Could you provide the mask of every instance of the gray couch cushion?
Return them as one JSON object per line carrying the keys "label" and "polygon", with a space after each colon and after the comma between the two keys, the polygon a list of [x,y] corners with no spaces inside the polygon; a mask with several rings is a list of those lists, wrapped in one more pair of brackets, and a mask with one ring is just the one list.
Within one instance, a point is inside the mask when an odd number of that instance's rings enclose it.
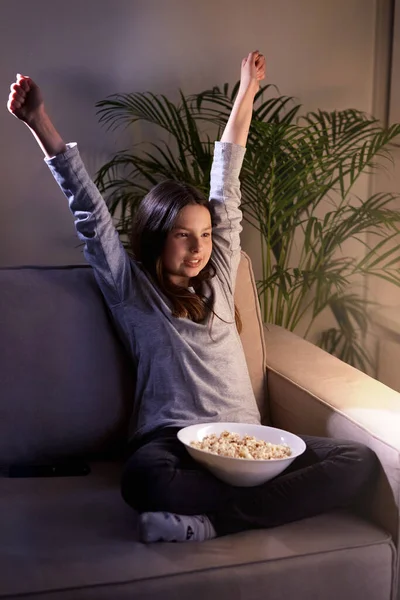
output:
{"label": "gray couch cushion", "polygon": [[26,268],[0,269],[0,462],[4,464],[91,453],[111,452],[127,421],[127,413],[132,396],[131,387],[132,374],[129,370],[124,353],[114,333],[90,266],[61,268]]}
{"label": "gray couch cushion", "polygon": [[376,600],[390,597],[393,546],[387,534],[375,526],[345,512],[330,513],[274,529],[246,532],[201,543],[143,545],[137,542],[136,514],[122,502],[119,490],[120,465],[113,463],[92,464],[92,474],[86,477],[51,479],[0,479],[0,598],[34,598],[38,600],[66,599],[71,600],[141,600],[150,599],[171,600],[190,596],[191,600],[222,600],[249,600],[263,598],[270,600],[301,598],[331,600]]}

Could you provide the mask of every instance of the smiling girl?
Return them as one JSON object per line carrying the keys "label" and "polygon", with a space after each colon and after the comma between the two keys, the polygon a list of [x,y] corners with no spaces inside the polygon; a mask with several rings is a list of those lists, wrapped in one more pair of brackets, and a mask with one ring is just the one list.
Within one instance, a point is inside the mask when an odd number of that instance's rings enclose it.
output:
{"label": "smiling girl", "polygon": [[370,483],[377,466],[376,456],[365,446],[350,442],[303,436],[308,448],[281,476],[255,488],[236,488],[220,481],[193,460],[175,435],[180,428],[202,422],[261,423],[239,334],[240,320],[234,302],[236,276],[240,258],[241,209],[239,177],[251,120],[254,98],[265,75],[265,58],[256,50],[242,60],[240,87],[222,137],[215,145],[209,200],[192,187],[175,181],[161,182],[146,195],[134,217],[131,257],[123,248],[103,198],[89,177],[80,158],[76,144],[65,144],[47,115],[40,90],[30,77],[19,75],[11,87],[7,110],[27,125],[44,152],[46,162],[69,202],[79,238],[84,242],[84,255],[91,266],[122,340],[131,358],[136,377],[129,440],[130,455],[122,477],[122,494],[127,503],[140,513],[140,537],[143,542],[164,541],[198,541],[251,528],[272,527],[356,502]]}

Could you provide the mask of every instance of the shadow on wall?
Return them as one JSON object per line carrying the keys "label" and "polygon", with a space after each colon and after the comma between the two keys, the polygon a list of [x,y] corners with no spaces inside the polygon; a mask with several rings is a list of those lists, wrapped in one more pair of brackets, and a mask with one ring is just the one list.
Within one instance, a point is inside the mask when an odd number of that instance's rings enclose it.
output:
{"label": "shadow on wall", "polygon": [[[176,78],[172,80],[168,78],[158,79],[157,84],[150,90],[145,90],[133,85],[127,78],[123,81],[112,75],[96,76],[88,69],[79,65],[58,70],[48,70],[38,74],[37,81],[43,92],[47,109],[56,127],[60,132],[65,141],[76,141],[89,174],[94,177],[97,171],[115,151],[131,147],[135,144],[144,140],[160,139],[160,129],[154,126],[154,136],[152,124],[145,123],[137,123],[127,129],[123,123],[117,130],[108,130],[106,126],[99,123],[96,106],[97,102],[117,93],[129,93],[139,91],[150,91],[154,93],[164,93],[173,101],[179,99],[179,88],[184,84]],[[168,139],[167,133],[164,139]]]}
{"label": "shadow on wall", "polygon": [[82,141],[83,146],[96,147],[101,150],[106,144],[104,132],[101,132],[95,110],[95,103],[101,98],[110,93],[110,89],[116,82],[95,75],[88,69],[81,67],[71,67],[57,70],[47,70],[39,75],[37,81],[43,92],[48,112],[62,136],[66,140]]}

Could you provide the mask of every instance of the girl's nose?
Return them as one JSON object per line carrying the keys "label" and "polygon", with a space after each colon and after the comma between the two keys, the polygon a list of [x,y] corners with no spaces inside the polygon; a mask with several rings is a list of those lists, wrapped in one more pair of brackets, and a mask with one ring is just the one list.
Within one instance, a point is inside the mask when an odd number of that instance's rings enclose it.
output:
{"label": "girl's nose", "polygon": [[191,246],[191,251],[194,252],[199,252],[201,245],[201,240],[193,240]]}

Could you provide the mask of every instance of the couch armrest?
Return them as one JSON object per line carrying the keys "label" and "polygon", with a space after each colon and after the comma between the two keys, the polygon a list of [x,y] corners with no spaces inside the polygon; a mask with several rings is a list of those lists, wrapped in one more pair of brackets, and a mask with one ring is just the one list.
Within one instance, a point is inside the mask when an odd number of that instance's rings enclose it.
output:
{"label": "couch armrest", "polygon": [[400,463],[400,394],[360,371],[352,367],[289,331],[275,325],[264,325],[270,415],[273,425],[296,433],[354,440],[366,444],[376,452],[383,468],[380,479],[368,507],[370,515],[392,535],[395,544],[399,549]]}

